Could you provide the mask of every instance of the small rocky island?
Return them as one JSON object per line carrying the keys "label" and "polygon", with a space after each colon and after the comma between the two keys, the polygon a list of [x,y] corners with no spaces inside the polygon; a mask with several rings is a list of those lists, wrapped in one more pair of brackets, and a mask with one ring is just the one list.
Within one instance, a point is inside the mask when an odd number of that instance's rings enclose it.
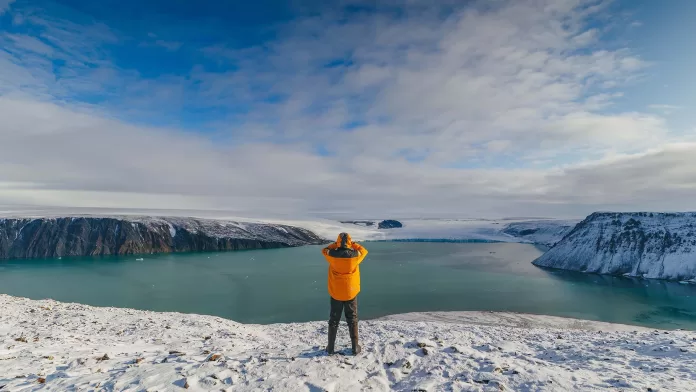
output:
{"label": "small rocky island", "polygon": [[277,248],[321,244],[327,241],[308,230],[291,226],[276,224],[241,222],[179,217],[140,217],[132,216],[110,217],[76,216],[72,217],[32,218],[0,218],[0,259],[41,258],[72,256],[121,255],[181,252],[239,250]]}
{"label": "small rocky island", "polygon": [[378,223],[378,229],[385,229],[402,228],[403,224],[400,222],[396,220],[384,220]]}
{"label": "small rocky island", "polygon": [[386,219],[388,220],[383,220],[378,222],[371,220],[364,220],[342,221],[339,222],[345,224],[350,224],[367,227],[372,227],[377,226],[378,229],[386,229],[399,228],[404,227],[402,223],[396,220],[390,219]]}

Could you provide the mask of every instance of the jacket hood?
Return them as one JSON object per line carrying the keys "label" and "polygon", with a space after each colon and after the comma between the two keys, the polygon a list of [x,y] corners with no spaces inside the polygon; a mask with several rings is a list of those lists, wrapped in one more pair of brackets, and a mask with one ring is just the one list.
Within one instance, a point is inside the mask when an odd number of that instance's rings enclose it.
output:
{"label": "jacket hood", "polygon": [[336,242],[335,242],[338,247],[341,248],[351,248],[352,246],[352,240],[351,236],[347,233],[340,233],[337,238]]}

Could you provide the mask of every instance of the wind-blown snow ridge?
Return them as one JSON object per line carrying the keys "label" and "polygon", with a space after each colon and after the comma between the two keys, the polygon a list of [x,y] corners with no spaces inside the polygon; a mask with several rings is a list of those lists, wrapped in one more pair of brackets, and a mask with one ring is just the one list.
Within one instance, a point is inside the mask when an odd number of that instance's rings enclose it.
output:
{"label": "wind-blown snow ridge", "polygon": [[696,279],[696,213],[610,213],[594,213],[581,222],[550,250],[534,261],[534,265],[593,273],[686,281]]}
{"label": "wind-blown snow ridge", "polygon": [[[445,322],[383,321],[364,321],[360,324],[364,353],[357,357],[327,356],[322,352],[326,337],[326,322],[265,325],[244,325],[217,317],[93,307],[46,300],[40,302],[0,294],[0,388],[11,391],[47,390],[172,391],[187,389],[194,391],[237,391],[258,390],[295,391],[374,391],[451,390],[482,391],[558,391],[618,389],[631,390],[689,391],[696,385],[696,333],[684,331],[650,331],[643,329],[604,332],[574,329],[523,328],[490,325],[490,319],[484,319],[482,325]],[[348,344],[346,328],[342,325],[337,343],[344,353]]]}
{"label": "wind-blown snow ridge", "polygon": [[489,326],[527,328],[542,328],[597,331],[622,331],[626,332],[641,331],[652,331],[648,328],[629,325],[551,316],[508,312],[458,311],[450,312],[420,312],[399,314],[382,317],[378,320],[393,321],[435,322],[444,323],[467,324]]}

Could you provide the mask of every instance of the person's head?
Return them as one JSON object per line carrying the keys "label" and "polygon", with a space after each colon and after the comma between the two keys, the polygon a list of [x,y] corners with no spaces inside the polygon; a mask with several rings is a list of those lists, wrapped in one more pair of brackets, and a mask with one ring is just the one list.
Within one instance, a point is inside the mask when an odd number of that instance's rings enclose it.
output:
{"label": "person's head", "polygon": [[344,232],[338,235],[336,242],[339,248],[351,248],[352,244],[352,240],[349,234]]}

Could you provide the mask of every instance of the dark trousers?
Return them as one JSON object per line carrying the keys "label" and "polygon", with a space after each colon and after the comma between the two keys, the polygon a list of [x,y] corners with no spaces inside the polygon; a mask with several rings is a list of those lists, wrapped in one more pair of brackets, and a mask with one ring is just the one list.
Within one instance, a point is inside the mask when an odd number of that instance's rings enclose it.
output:
{"label": "dark trousers", "polygon": [[344,312],[346,320],[349,326],[353,324],[357,324],[358,320],[358,305],[357,296],[351,300],[347,301],[339,301],[331,298],[330,314],[329,319],[329,326],[334,327],[338,327],[341,317],[341,313]]}

